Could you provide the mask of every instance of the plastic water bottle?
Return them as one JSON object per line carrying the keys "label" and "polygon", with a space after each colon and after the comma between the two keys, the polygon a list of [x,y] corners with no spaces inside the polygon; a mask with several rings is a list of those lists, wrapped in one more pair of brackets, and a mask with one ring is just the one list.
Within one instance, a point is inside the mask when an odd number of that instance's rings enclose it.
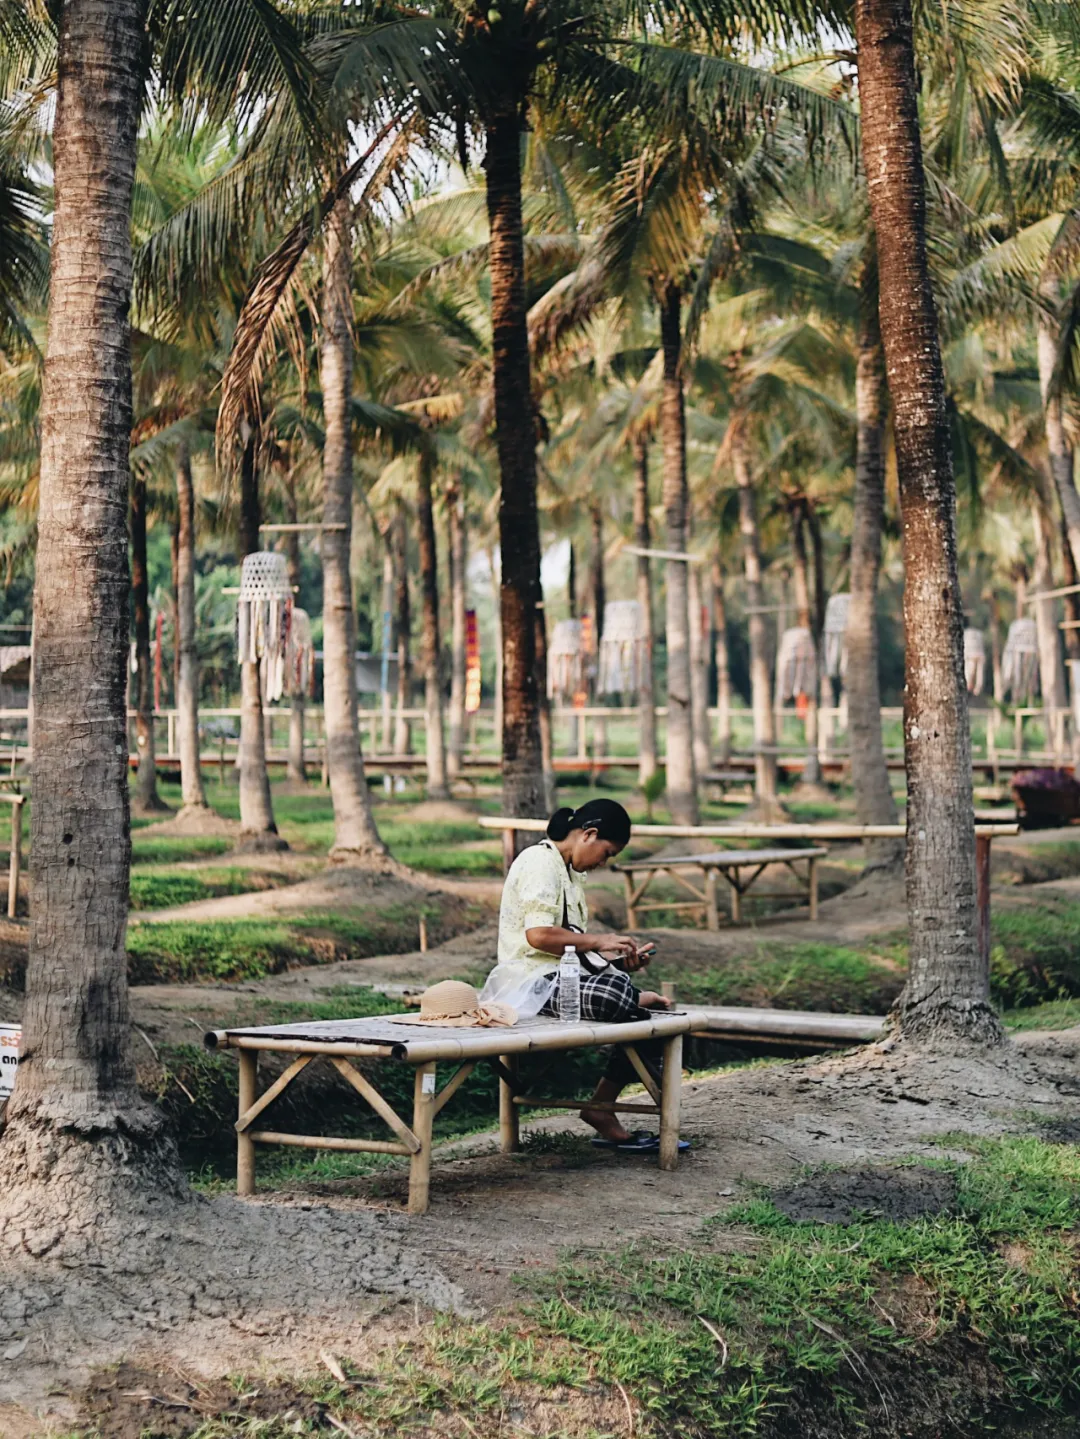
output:
{"label": "plastic water bottle", "polygon": [[580,971],[577,953],[573,947],[568,946],[564,949],[558,972],[559,986],[559,1020],[565,1023],[576,1023],[580,1021],[581,1014],[580,999]]}

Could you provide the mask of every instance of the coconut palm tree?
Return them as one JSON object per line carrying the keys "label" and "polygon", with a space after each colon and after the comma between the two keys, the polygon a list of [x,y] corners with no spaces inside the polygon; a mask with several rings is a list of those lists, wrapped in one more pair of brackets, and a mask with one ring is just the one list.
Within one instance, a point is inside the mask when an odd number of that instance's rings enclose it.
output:
{"label": "coconut palm tree", "polygon": [[963,615],[956,564],[955,489],[944,377],[926,249],[926,205],[911,13],[908,0],[856,0],[855,21],[858,50],[862,150],[878,254],[879,315],[890,392],[904,531],[905,595],[905,752],[908,780],[908,884],[910,970],[897,1010],[903,1034],[1001,1043],[1002,1028],[989,1002],[989,972],[976,935],[971,757],[963,660]]}
{"label": "coconut palm tree", "polygon": [[34,863],[22,1074],[8,1111],[4,1147],[17,1178],[5,1189],[2,1222],[18,1225],[28,1252],[40,1252],[34,1236],[63,1214],[64,1244],[74,1253],[96,1228],[103,1212],[124,1212],[151,1189],[159,1200],[183,1187],[174,1148],[164,1134],[162,1115],[139,1096],[132,1059],[124,943],[130,855],[125,704],[129,588],[126,523],[131,425],[131,227],[137,132],[151,53],[164,91],[177,82],[212,110],[225,104],[247,117],[265,101],[268,49],[279,84],[283,68],[297,78],[289,29],[270,5],[186,8],[182,20],[166,8],[133,0],[69,0],[55,42],[57,85],[53,138],[54,212],[50,258],[49,339],[43,400],[35,619],[35,799],[31,824]]}
{"label": "coconut palm tree", "polygon": [[345,196],[337,202],[327,224],[323,265],[320,360],[325,430],[323,453],[323,528],[322,533],[324,658],[324,716],[327,763],[335,821],[335,838],[330,857],[339,860],[381,861],[388,854],[373,821],[369,792],[360,753],[355,668],[356,631],[350,569],[353,495],[352,441],[350,411],[353,383],[351,252],[349,203]]}

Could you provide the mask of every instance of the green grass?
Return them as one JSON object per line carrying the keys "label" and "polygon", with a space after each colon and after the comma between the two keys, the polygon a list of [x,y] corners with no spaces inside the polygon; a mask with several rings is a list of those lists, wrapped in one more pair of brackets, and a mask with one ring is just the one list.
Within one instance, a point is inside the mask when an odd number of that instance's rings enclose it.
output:
{"label": "green grass", "polygon": [[131,909],[137,911],[161,909],[200,900],[238,894],[266,887],[264,871],[254,872],[240,867],[209,868],[193,872],[162,867],[147,868],[133,871],[131,878]]}
{"label": "green grass", "polygon": [[232,848],[231,840],[218,836],[177,836],[159,835],[141,836],[136,830],[132,836],[132,860],[135,865],[151,863],[160,864],[173,864],[223,854]]}
{"label": "green grass", "polygon": [[884,1012],[903,983],[907,945],[891,937],[877,943],[873,951],[815,943],[759,945],[752,953],[728,959],[723,966],[694,972],[679,966],[665,967],[662,945],[657,960],[649,969],[649,981],[674,980],[680,1003],[740,1004],[787,1009],[877,1013]]}
{"label": "green grass", "polygon": [[1080,996],[1080,903],[1046,896],[1039,904],[997,908],[992,915],[992,933],[995,942],[991,957],[992,986],[996,997],[1005,1007],[1018,1007],[1062,998]]}
{"label": "green grass", "polygon": [[[416,947],[419,908],[413,905],[396,905],[374,910],[295,916],[288,920],[247,918],[209,921],[168,921],[131,926],[127,936],[130,981],[135,984],[196,982],[257,979],[289,968],[381,954],[408,952]],[[438,907],[432,903],[424,907],[431,943],[439,943],[445,935]]]}
{"label": "green grass", "polygon": [[[1033,1405],[1062,1410],[1080,1397],[1080,1326],[1075,1299],[1074,1230],[1080,1216],[1080,1152],[1025,1137],[998,1141],[953,1140],[972,1150],[971,1162],[952,1166],[959,1186],[956,1212],[902,1224],[869,1221],[844,1227],[794,1224],[762,1199],[727,1214],[723,1225],[743,1224],[760,1240],[748,1253],[680,1253],[657,1258],[633,1248],[601,1264],[570,1265],[550,1280],[538,1316],[546,1331],[575,1342],[591,1356],[598,1377],[636,1389],[662,1430],[706,1434],[750,1434],[769,1416],[807,1405],[832,1414],[838,1434],[865,1425],[894,1382],[934,1384],[936,1366],[948,1363],[950,1341],[961,1339],[992,1367],[1003,1406],[1020,1409]],[[953,1392],[947,1401],[960,1406],[956,1419],[977,1417],[979,1396]],[[730,1357],[719,1379],[717,1342],[700,1315],[725,1337]],[[1022,1250],[1022,1263],[1001,1253],[1005,1243]]]}
{"label": "green grass", "polygon": [[1069,998],[1045,1003],[1029,1007],[1006,1010],[1002,1017],[1007,1028],[1014,1031],[1066,1029],[1080,1024],[1080,999]]}
{"label": "green grass", "polygon": [[[340,1385],[327,1375],[241,1387],[239,1377],[195,1433],[199,1439],[258,1434],[263,1439],[327,1432],[327,1413],[357,1435],[469,1434],[478,1439],[516,1432],[594,1436],[628,1433],[628,1405],[637,1435],[701,1439],[828,1434],[831,1439],[886,1433],[931,1436],[999,1430],[1011,1414],[1029,1433],[1043,1415],[1073,1415],[1080,1398],[1080,1319],[1076,1297],[1075,1233],[1080,1214],[1080,1151],[1029,1137],[989,1141],[951,1135],[948,1148],[968,1150],[968,1162],[936,1161],[955,1174],[956,1200],[949,1212],[900,1223],[868,1219],[842,1227],[793,1223],[762,1196],[726,1212],[688,1249],[633,1248],[566,1261],[556,1272],[521,1278],[526,1308],[483,1324],[445,1315],[377,1351],[355,1384]],[[254,1429],[236,1398],[256,1386],[265,1396],[281,1393]]]}

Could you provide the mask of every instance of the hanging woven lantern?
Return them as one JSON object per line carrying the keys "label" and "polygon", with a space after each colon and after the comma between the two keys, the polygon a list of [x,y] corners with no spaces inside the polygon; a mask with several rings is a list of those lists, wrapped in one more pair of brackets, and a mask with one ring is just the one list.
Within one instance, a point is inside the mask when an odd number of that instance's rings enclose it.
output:
{"label": "hanging woven lantern", "polygon": [[288,631],[285,666],[287,694],[294,697],[313,696],[315,677],[315,652],[309,615],[304,609],[293,606]]}
{"label": "hanging woven lantern", "polygon": [[583,689],[585,680],[585,658],[581,621],[572,619],[557,621],[548,649],[548,698],[559,698],[564,702]]}
{"label": "hanging woven lantern", "polygon": [[244,556],[237,613],[237,647],[239,663],[260,663],[263,699],[269,703],[281,698],[284,689],[289,623],[292,607],[292,593],[285,556],[277,552],[263,551]]}
{"label": "hanging woven lantern", "polygon": [[964,657],[966,686],[969,694],[976,696],[981,694],[984,689],[986,661],[985,640],[981,631],[968,627],[964,632]]}
{"label": "hanging woven lantern", "polygon": [[777,687],[781,703],[815,694],[817,680],[817,669],[815,649],[810,629],[803,627],[794,627],[785,630],[781,636],[777,659]]}
{"label": "hanging woven lantern", "polygon": [[641,608],[637,601],[613,601],[605,605],[602,637],[600,647],[597,691],[601,695],[636,695],[640,689],[644,663],[646,662],[644,629]]}
{"label": "hanging woven lantern", "polygon": [[1037,630],[1035,619],[1022,618],[1014,621],[1010,625],[1002,657],[1002,678],[1004,687],[1014,700],[1031,699],[1038,691],[1039,680]]}
{"label": "hanging woven lantern", "polygon": [[846,631],[850,601],[850,594],[837,594],[830,597],[826,606],[824,629],[824,653],[826,674],[832,679],[843,678],[846,672],[847,654],[844,637]]}

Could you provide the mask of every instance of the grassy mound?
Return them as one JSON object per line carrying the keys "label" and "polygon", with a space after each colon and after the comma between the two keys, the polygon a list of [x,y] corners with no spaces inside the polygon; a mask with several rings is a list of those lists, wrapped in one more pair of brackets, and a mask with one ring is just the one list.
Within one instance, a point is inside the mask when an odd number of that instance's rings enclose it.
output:
{"label": "grassy mound", "polygon": [[401,904],[331,913],[326,912],[282,918],[199,921],[168,921],[135,925],[128,930],[129,978],[133,984],[184,983],[257,979],[286,969],[382,954],[407,953],[417,948],[419,914],[426,916],[430,944],[436,944],[481,922],[486,912],[449,896],[419,904]]}
{"label": "grassy mound", "polygon": [[233,866],[202,869],[197,871],[177,869],[162,865],[133,868],[130,883],[130,908],[134,911],[146,911],[166,908],[195,901],[274,888],[287,881],[287,876],[274,874],[264,870]]}
{"label": "grassy mound", "polygon": [[873,951],[817,943],[761,944],[752,953],[731,957],[724,965],[696,971],[664,965],[662,960],[650,967],[649,983],[670,979],[676,983],[679,1002],[833,1012],[885,1013],[901,988],[906,967],[906,945],[898,939],[878,943]]}

